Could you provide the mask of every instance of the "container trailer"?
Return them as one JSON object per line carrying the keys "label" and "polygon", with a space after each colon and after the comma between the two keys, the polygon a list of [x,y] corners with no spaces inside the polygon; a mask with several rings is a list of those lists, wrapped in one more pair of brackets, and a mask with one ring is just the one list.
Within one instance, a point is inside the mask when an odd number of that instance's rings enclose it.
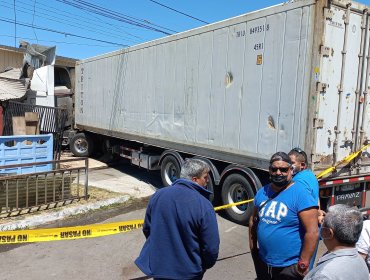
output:
{"label": "container trailer", "polygon": [[[336,203],[345,203],[362,207],[366,206],[370,177],[370,155],[365,148],[352,160],[336,166],[342,159],[367,145],[370,134],[370,109],[368,95],[370,67],[369,30],[370,26],[368,6],[350,1],[301,0],[291,1],[212,24],[106,54],[78,61],[76,65],[75,130],[70,136],[70,148],[75,155],[88,156],[96,149],[131,159],[132,164],[151,170],[160,170],[164,186],[169,186],[179,175],[181,163],[188,157],[201,158],[211,166],[209,187],[214,193],[213,201],[225,204],[253,198],[257,190],[269,180],[268,169],[270,156],[277,151],[289,152],[293,147],[301,147],[308,154],[310,166],[316,174],[336,165],[320,182],[321,204],[323,208]],[[254,206],[250,203],[229,208],[225,211],[231,219],[246,224]]]}

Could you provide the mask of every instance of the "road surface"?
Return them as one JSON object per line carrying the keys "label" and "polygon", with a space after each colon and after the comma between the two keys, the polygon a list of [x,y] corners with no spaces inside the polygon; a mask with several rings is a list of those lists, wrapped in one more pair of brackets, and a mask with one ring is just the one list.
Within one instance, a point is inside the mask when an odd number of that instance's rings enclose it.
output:
{"label": "road surface", "polygon": [[[0,245],[1,260],[0,264],[1,278],[5,280],[24,279],[32,280],[49,279],[63,280],[68,279],[87,279],[91,280],[112,279],[149,279],[135,266],[134,261],[138,255],[145,239],[141,231],[137,230],[130,232],[98,238],[16,245]],[[218,215],[219,229],[221,240],[221,245],[219,257],[215,267],[206,272],[204,279],[222,279],[245,280],[256,279],[248,247],[247,233],[248,227],[237,225]],[[48,226],[53,227],[80,225],[96,223],[106,223],[138,219],[142,219],[145,213],[146,201],[135,205],[91,213],[78,217],[59,222]]]}

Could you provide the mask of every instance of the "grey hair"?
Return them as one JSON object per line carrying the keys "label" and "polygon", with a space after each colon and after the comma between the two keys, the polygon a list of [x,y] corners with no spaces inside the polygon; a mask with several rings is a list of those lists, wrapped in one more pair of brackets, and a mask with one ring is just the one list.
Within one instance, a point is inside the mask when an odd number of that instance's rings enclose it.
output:
{"label": "grey hair", "polygon": [[186,179],[191,180],[193,177],[200,178],[203,173],[205,172],[209,172],[210,168],[208,164],[202,160],[198,159],[186,159],[181,168],[180,177]]}
{"label": "grey hair", "polygon": [[363,218],[361,212],[347,205],[340,204],[329,207],[329,208],[324,220],[323,227],[327,227],[332,229],[334,233],[334,236],[338,242],[343,243],[341,244],[355,245],[359,238],[362,230],[363,224]]}

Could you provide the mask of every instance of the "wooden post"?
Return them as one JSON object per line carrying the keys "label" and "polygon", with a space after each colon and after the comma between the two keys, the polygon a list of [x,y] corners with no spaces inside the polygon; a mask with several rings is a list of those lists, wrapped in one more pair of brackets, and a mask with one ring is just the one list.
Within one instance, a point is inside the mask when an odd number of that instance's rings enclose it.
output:
{"label": "wooden post", "polygon": [[37,112],[25,112],[25,121],[26,135],[36,135],[40,133],[39,126],[39,116]]}
{"label": "wooden post", "polygon": [[25,117],[19,116],[21,117],[12,117],[13,133],[13,135],[26,135],[26,128]]}

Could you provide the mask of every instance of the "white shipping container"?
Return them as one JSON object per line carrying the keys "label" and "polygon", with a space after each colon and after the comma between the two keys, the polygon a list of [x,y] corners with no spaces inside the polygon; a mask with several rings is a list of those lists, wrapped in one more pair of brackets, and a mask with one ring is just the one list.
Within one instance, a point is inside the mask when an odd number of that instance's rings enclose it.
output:
{"label": "white shipping container", "polygon": [[[270,156],[277,151],[288,151],[293,147],[302,147],[309,155],[315,172],[331,166],[366,143],[370,132],[370,109],[367,96],[369,71],[369,15],[365,5],[349,1],[332,1],[329,5],[326,1],[302,0],[289,2],[153,41],[103,55],[79,61],[76,70],[75,122],[79,129],[222,160],[259,168],[266,168]],[[345,169],[344,175],[368,172],[369,154],[364,152],[356,168]]]}

